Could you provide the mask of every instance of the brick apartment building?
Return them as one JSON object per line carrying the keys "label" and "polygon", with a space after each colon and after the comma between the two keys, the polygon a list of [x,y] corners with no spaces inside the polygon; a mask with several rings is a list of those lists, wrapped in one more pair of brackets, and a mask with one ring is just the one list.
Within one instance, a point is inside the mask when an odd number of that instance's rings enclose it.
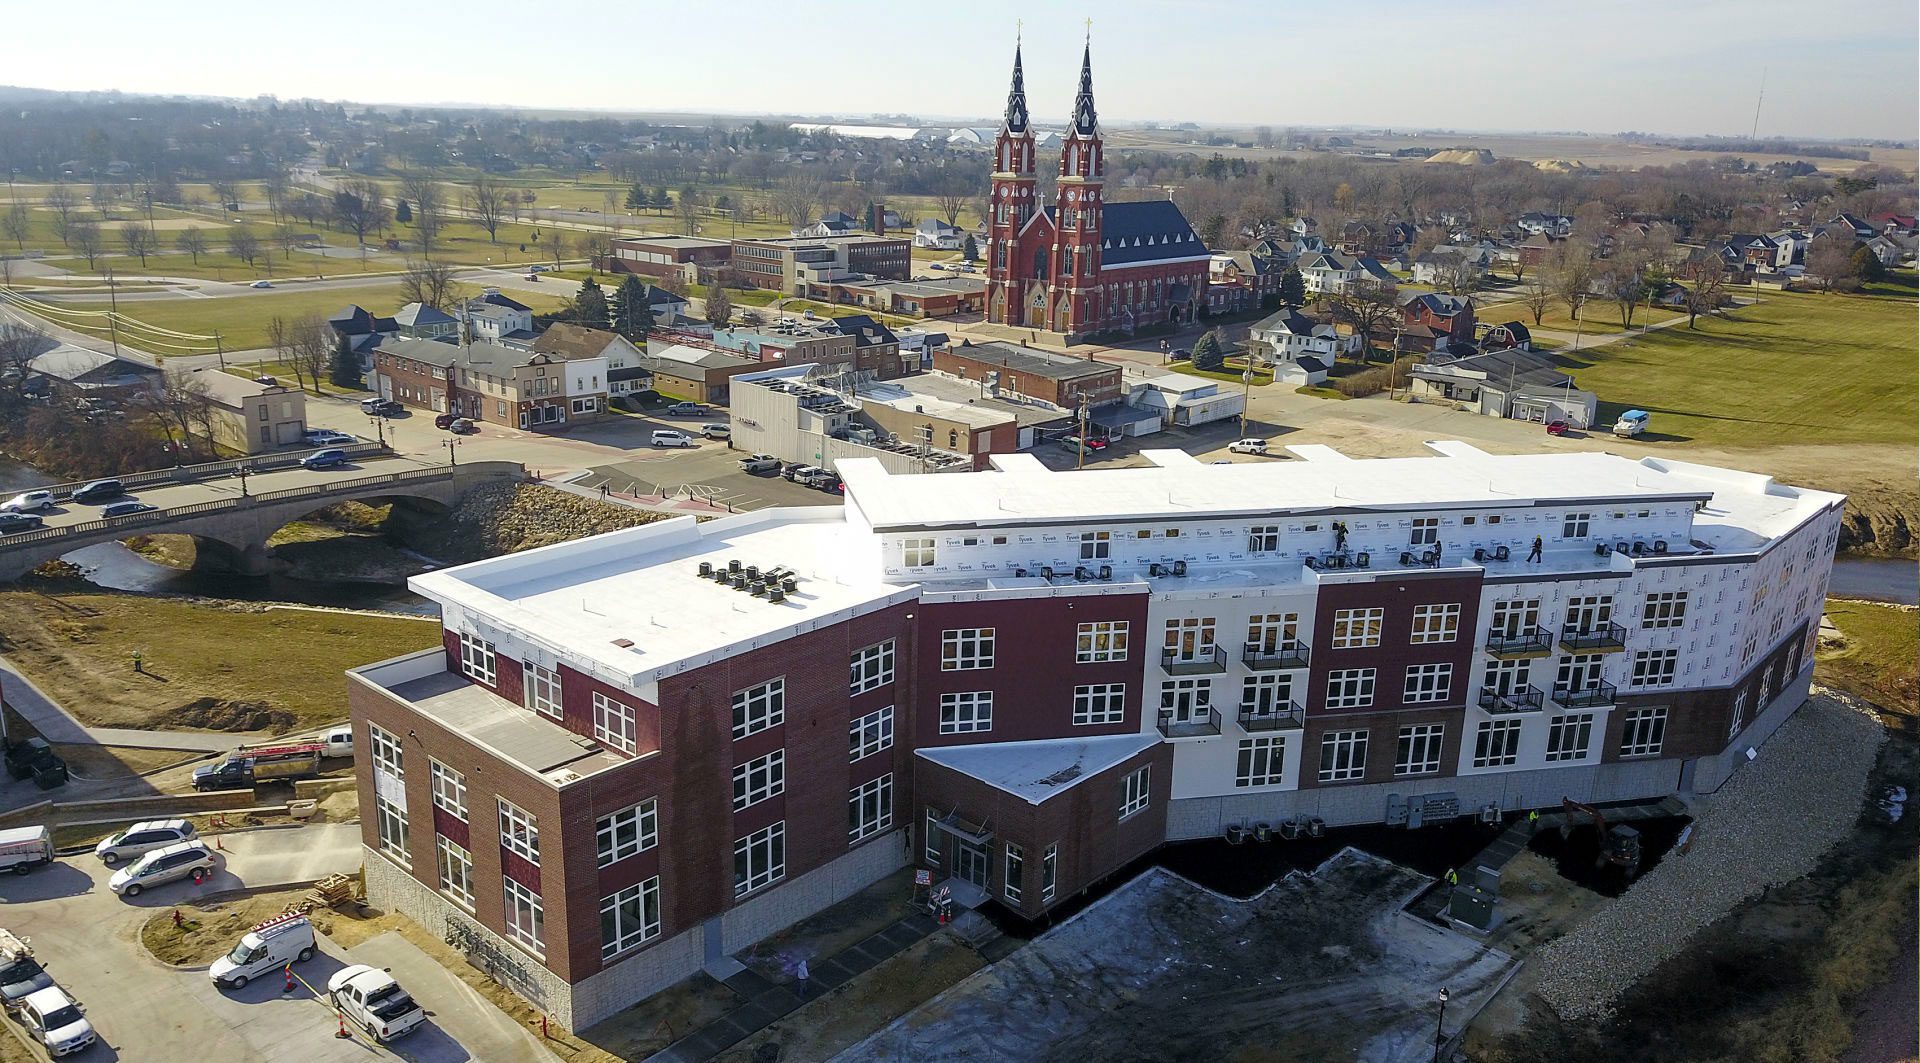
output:
{"label": "brick apartment building", "polygon": [[1084,395],[1090,406],[1097,407],[1121,400],[1127,391],[1122,383],[1122,367],[1116,364],[1069,356],[1032,347],[996,342],[948,347],[933,354],[933,371],[973,382],[991,382],[999,394],[1042,401],[1072,411]]}
{"label": "brick apartment building", "polygon": [[740,239],[733,240],[732,266],[742,281],[752,287],[780,291],[788,295],[833,301],[834,285],[856,280],[883,279],[905,281],[911,277],[911,239],[864,234],[825,237]]}
{"label": "brick apartment building", "polygon": [[1498,456],[1440,441],[1433,457],[1356,460],[1310,446],[1294,462],[1210,466],[1180,451],[1145,451],[1151,467],[1054,473],[1028,455],[995,455],[993,473],[892,475],[875,459],[841,460],[846,504],[668,521],[414,577],[412,588],[441,605],[445,645],[349,672],[369,899],[443,934],[461,927],[478,959],[568,1027],[584,1028],[910,864],[928,869],[959,901],[1039,917],[1166,841],[1215,837],[1231,826],[1318,816],[1330,825],[1433,822],[1471,814],[1715,790],[1804,699],[1844,499],[1728,469],[1592,453]]}
{"label": "brick apartment building", "polygon": [[374,346],[371,389],[381,396],[418,409],[519,429],[556,430],[598,420],[606,414],[610,370],[606,356],[537,352],[483,340],[461,345],[437,340],[389,338]]}

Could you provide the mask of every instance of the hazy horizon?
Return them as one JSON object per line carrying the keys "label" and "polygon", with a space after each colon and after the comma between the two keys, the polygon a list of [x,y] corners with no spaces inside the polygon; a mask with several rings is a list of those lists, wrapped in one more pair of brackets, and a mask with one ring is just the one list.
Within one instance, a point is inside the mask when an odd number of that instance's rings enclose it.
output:
{"label": "hazy horizon", "polygon": [[[1920,7],[1888,0],[1843,0],[1820,11],[1822,27],[1809,31],[1805,8],[1778,0],[1753,0],[1729,20],[1723,10],[1629,0],[1607,5],[1499,0],[1446,9],[1399,0],[1363,0],[1340,9],[1253,13],[1220,1],[1111,0],[1092,11],[1093,85],[1105,121],[1502,132],[1747,136],[1766,72],[1759,136],[1914,141],[1920,119]],[[589,18],[536,17],[504,0],[473,0],[458,20],[394,18],[394,6],[349,0],[329,4],[321,32],[307,34],[284,15],[236,8],[211,27],[202,20],[165,17],[131,0],[90,4],[85,24],[46,6],[8,12],[14,36],[41,44],[10,59],[5,82],[48,90],[348,101],[364,104],[731,116],[908,114],[954,124],[996,116],[1004,101],[1017,24],[1024,40],[1028,101],[1037,122],[1064,121],[1073,95],[1086,28],[1082,10],[1031,11],[1005,0],[986,0],[960,17],[903,11],[878,0],[844,0],[828,18],[794,20],[790,6],[751,0],[732,5],[724,32],[708,34],[706,20],[665,18],[654,9],[596,12]],[[1177,17],[1189,30],[1170,33],[1164,22]]]}

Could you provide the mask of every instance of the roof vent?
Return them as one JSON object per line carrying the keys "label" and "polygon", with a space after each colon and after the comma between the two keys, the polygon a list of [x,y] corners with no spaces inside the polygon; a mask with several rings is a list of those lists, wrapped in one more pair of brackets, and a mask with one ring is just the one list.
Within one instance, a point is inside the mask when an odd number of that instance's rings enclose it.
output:
{"label": "roof vent", "polygon": [[749,593],[755,597],[765,597],[768,589],[767,585],[764,581],[758,580],[752,580],[749,586]]}
{"label": "roof vent", "polygon": [[797,579],[789,575],[780,579],[778,585],[780,590],[786,593],[792,593],[796,591],[797,587]]}
{"label": "roof vent", "polygon": [[1187,564],[1185,560],[1177,560],[1173,562],[1172,571],[1173,575],[1177,577],[1184,577],[1187,573]]}
{"label": "roof vent", "polygon": [[612,644],[619,648],[628,649],[632,648],[635,644],[632,640],[625,637],[612,640]]}
{"label": "roof vent", "polygon": [[714,567],[712,563],[704,561],[699,563],[698,570],[698,575],[702,578],[711,578],[714,574]]}
{"label": "roof vent", "polygon": [[742,568],[742,563],[736,559],[730,559],[727,564],[729,573],[735,573],[740,572]]}

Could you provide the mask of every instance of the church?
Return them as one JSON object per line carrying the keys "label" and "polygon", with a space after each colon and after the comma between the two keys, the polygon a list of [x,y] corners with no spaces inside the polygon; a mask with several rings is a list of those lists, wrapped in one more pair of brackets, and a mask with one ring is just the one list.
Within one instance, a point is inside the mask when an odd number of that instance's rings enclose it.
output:
{"label": "church", "polygon": [[1156,323],[1186,324],[1205,305],[1210,251],[1171,200],[1107,203],[1103,142],[1093,96],[1089,42],[1085,53],[1069,128],[1062,142],[1055,202],[1043,207],[1036,201],[1035,136],[1028,117],[1020,49],[1017,45],[1004,119],[995,142],[988,230],[988,321],[1059,334],[1070,340],[1110,329],[1130,333]]}

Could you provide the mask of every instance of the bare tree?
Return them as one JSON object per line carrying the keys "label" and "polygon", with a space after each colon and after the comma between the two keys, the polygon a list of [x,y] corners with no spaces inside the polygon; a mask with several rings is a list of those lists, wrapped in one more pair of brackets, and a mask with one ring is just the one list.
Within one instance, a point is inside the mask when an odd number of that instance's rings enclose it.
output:
{"label": "bare tree", "polygon": [[1464,254],[1455,253],[1443,256],[1441,262],[1434,272],[1436,287],[1443,292],[1459,295],[1469,293],[1477,287],[1480,277],[1479,271]]}
{"label": "bare tree", "polygon": [[237,185],[233,180],[221,178],[209,182],[210,189],[222,210],[233,211],[239,210],[239,194]]}
{"label": "bare tree", "polygon": [[1376,332],[1395,318],[1400,312],[1392,290],[1374,278],[1364,277],[1346,285],[1344,290],[1332,297],[1331,304],[1334,317],[1348,324],[1361,339],[1361,352],[1364,359]]}
{"label": "bare tree", "polygon": [[1853,274],[1852,262],[1856,241],[1851,235],[1831,229],[1815,238],[1811,243],[1805,257],[1805,272],[1820,283],[1823,291],[1831,291]]}
{"label": "bare tree", "polygon": [[611,217],[621,204],[621,197],[619,192],[613,189],[606,189],[603,193],[602,199],[603,207],[602,214]]}
{"label": "bare tree", "polygon": [[705,303],[705,317],[715,328],[724,328],[730,321],[734,309],[729,293],[718,284],[709,287]]}
{"label": "bare tree", "polygon": [[283,165],[275,163],[269,171],[263,183],[263,190],[272,218],[276,224],[284,224],[288,211],[291,188],[291,175],[288,169]]}
{"label": "bare tree", "polygon": [[129,253],[137,256],[143,269],[148,255],[157,251],[159,242],[156,233],[148,224],[141,222],[127,222],[120,227],[119,234],[124,245]]}
{"label": "bare tree", "polygon": [[696,234],[699,230],[699,205],[689,197],[683,196],[677,204],[683,235],[691,236]]}
{"label": "bare tree", "polygon": [[317,314],[308,314],[295,319],[288,327],[289,332],[290,358],[296,369],[296,377],[303,377],[316,394],[321,394],[321,383],[325,377],[327,365],[334,348],[332,333],[324,318]]}
{"label": "bare tree", "polygon": [[1715,312],[1719,308],[1726,282],[1726,270],[1718,254],[1709,249],[1693,256],[1680,267],[1679,274],[1685,284],[1689,330],[1695,328],[1698,316]]}
{"label": "bare tree", "polygon": [[6,381],[5,388],[17,395],[25,388],[27,363],[53,345],[38,326],[10,323],[0,323],[0,381]]}
{"label": "bare tree", "polygon": [[600,263],[612,256],[611,235],[597,230],[580,233],[574,242],[576,253],[588,259],[590,269],[599,269]]}
{"label": "bare tree", "polygon": [[773,192],[771,202],[773,210],[792,227],[804,226],[811,220],[824,190],[822,183],[816,178],[800,173],[796,173],[785,178]]}
{"label": "bare tree", "polygon": [[342,183],[335,191],[330,206],[330,215],[334,224],[354,234],[358,244],[364,246],[368,233],[374,229],[372,205],[379,199],[379,187],[368,180],[350,180]]}
{"label": "bare tree", "polygon": [[44,204],[54,212],[53,227],[56,233],[62,240],[64,246],[71,246],[69,239],[69,230],[73,220],[72,215],[78,206],[78,201],[71,188],[64,183],[53,186],[43,199]]}
{"label": "bare tree", "polygon": [[1589,297],[1593,279],[1594,267],[1590,247],[1570,239],[1558,246],[1544,278],[1557,297],[1566,304],[1570,315],[1578,320],[1582,308]]}
{"label": "bare tree", "polygon": [[270,235],[274,245],[283,251],[283,259],[290,261],[292,252],[300,245],[299,233],[293,228],[283,224],[274,227]]}
{"label": "bare tree", "polygon": [[567,249],[568,241],[565,232],[556,227],[549,227],[544,233],[540,241],[539,245],[553,261],[554,268],[558,269]]}
{"label": "bare tree", "polygon": [[472,183],[467,193],[468,204],[475,220],[487,231],[490,242],[497,243],[497,231],[511,208],[510,200],[516,200],[514,194],[493,177],[481,176]]}
{"label": "bare tree", "polygon": [[276,360],[286,363],[292,367],[296,375],[297,382],[301,390],[305,390],[304,368],[293,352],[295,344],[292,327],[284,317],[275,314],[267,324],[268,348],[274,351]]}
{"label": "bare tree", "polygon": [[1546,278],[1536,277],[1535,282],[1524,289],[1520,301],[1529,311],[1537,328],[1546,314],[1550,310],[1557,298],[1553,287],[1547,283]]}
{"label": "bare tree", "polygon": [[97,258],[103,251],[104,240],[99,224],[90,220],[76,220],[67,225],[67,245],[80,252],[86,258],[90,272],[95,268]]}
{"label": "bare tree", "polygon": [[0,219],[0,227],[7,235],[15,240],[18,247],[24,249],[24,240],[31,228],[31,212],[24,202],[14,201]]}
{"label": "bare tree", "polygon": [[939,210],[949,225],[956,225],[958,216],[965,207],[975,191],[971,183],[953,179],[943,183],[936,195],[936,203]]}
{"label": "bare tree", "polygon": [[[151,401],[152,420],[175,450],[183,454],[212,453],[218,441],[211,430],[214,419],[212,398],[209,387],[193,372],[169,372],[163,377],[160,388]],[[251,426],[243,426],[242,431],[252,431]]]}
{"label": "bare tree", "polygon": [[231,253],[251,268],[260,254],[261,248],[260,238],[250,227],[239,226],[230,230],[227,234],[228,246]]}
{"label": "bare tree", "polygon": [[400,279],[402,299],[407,302],[416,302],[443,310],[451,305],[455,292],[454,267],[430,260],[409,258]]}
{"label": "bare tree", "polygon": [[197,265],[198,255],[207,251],[207,242],[204,234],[199,227],[188,227],[180,231],[176,237],[175,244],[178,250],[189,253],[192,257],[193,263]]}
{"label": "bare tree", "polygon": [[403,173],[401,181],[401,195],[410,201],[414,219],[413,223],[423,252],[430,253],[434,239],[443,225],[445,203],[441,187],[430,171],[410,170]]}

